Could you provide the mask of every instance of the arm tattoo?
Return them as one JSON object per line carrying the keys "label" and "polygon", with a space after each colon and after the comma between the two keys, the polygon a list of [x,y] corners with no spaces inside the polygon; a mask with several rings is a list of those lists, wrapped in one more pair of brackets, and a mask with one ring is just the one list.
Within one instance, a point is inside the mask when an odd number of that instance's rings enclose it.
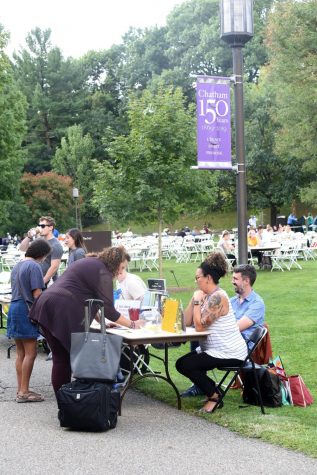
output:
{"label": "arm tattoo", "polygon": [[217,292],[211,296],[212,297],[207,298],[205,307],[202,309],[201,316],[201,324],[206,327],[210,325],[221,316],[226,314],[227,309],[225,307],[223,303],[222,295],[218,292]]}

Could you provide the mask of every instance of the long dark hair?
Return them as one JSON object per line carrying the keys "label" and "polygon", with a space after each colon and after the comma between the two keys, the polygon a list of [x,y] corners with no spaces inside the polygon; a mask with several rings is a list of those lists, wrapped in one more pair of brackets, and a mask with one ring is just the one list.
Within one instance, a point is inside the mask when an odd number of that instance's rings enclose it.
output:
{"label": "long dark hair", "polygon": [[84,243],[83,235],[82,235],[81,231],[77,228],[70,228],[72,229],[68,230],[66,234],[67,234],[73,238],[76,248],[83,248],[87,253],[87,249]]}

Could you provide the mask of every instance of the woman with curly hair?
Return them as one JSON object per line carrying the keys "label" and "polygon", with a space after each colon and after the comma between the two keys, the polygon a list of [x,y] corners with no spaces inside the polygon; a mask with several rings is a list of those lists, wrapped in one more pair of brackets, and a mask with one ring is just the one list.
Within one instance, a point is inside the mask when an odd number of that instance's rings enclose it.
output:
{"label": "woman with curly hair", "polygon": [[[224,254],[220,252],[214,252],[197,268],[195,279],[199,288],[194,294],[191,302],[193,322],[197,332],[211,330],[206,340],[200,342],[200,346],[193,351],[179,358],[176,363],[177,370],[192,381],[207,397],[205,404],[201,410],[203,412],[212,413],[218,406],[219,395],[216,390],[216,383],[206,375],[208,371],[218,367],[240,365],[247,355],[247,346],[239,330],[227,293],[218,286],[219,280],[227,273],[227,265]],[[187,326],[193,323],[187,321]]]}
{"label": "woman with curly hair", "polygon": [[71,381],[70,351],[71,333],[84,331],[83,321],[85,299],[99,299],[104,301],[105,316],[117,324],[131,328],[137,328],[141,325],[139,321],[133,322],[124,317],[113,306],[113,279],[120,274],[127,264],[129,256],[123,247],[110,247],[97,254],[90,255],[73,263],[59,278],[56,282],[47,289],[33,305],[30,314],[31,319],[38,322],[51,349],[53,362],[52,373],[52,383],[55,394],[62,385]]}

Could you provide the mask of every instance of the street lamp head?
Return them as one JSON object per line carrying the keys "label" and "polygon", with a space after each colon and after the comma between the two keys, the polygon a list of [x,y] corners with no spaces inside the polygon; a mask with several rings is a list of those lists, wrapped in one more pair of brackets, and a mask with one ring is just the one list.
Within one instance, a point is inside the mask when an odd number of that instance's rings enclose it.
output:
{"label": "street lamp head", "polygon": [[78,198],[79,196],[79,192],[78,188],[74,187],[72,191],[72,194],[73,198]]}
{"label": "street lamp head", "polygon": [[221,31],[220,37],[232,47],[243,47],[253,36],[253,0],[220,0]]}

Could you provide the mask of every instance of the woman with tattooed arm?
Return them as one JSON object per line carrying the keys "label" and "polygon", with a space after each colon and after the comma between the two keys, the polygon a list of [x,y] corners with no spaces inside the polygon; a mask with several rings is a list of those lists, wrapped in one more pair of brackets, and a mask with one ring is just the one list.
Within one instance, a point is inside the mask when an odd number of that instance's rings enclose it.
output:
{"label": "woman with tattooed arm", "polygon": [[[219,280],[227,273],[227,266],[224,255],[219,252],[214,252],[197,268],[195,277],[198,287],[193,296],[192,302],[193,310],[193,321],[196,331],[210,330],[211,332],[205,341],[201,341],[197,349],[179,358],[176,363],[177,370],[192,381],[208,397],[201,411],[211,413],[217,408],[221,408],[217,404],[219,395],[216,391],[216,384],[206,373],[217,367],[240,365],[247,355],[247,346],[239,330],[227,293],[218,286]],[[187,326],[192,324],[187,319]]]}

